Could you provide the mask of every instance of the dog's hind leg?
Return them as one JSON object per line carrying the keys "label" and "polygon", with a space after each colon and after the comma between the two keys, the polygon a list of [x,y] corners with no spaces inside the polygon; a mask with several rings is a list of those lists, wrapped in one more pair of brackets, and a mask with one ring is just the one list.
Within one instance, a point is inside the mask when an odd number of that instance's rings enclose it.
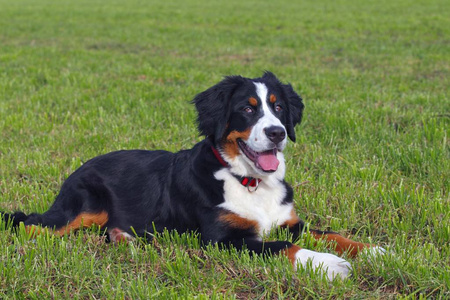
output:
{"label": "dog's hind leg", "polygon": [[72,220],[65,225],[58,228],[55,228],[54,232],[58,235],[62,235],[67,234],[73,231],[75,231],[81,228],[88,228],[94,225],[98,225],[101,229],[107,223],[108,219],[108,214],[105,210],[100,212],[83,212],[78,215]]}

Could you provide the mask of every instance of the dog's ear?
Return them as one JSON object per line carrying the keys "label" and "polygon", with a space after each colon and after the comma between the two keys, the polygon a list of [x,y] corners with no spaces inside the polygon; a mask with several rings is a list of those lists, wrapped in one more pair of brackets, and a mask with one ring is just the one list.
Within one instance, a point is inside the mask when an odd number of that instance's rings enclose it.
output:
{"label": "dog's ear", "polygon": [[304,106],[302,99],[294,90],[290,84],[283,84],[282,87],[288,104],[287,121],[286,128],[288,136],[294,143],[296,139],[295,132],[295,126],[301,122]]}
{"label": "dog's ear", "polygon": [[208,137],[212,137],[216,142],[222,138],[225,132],[230,114],[230,110],[229,106],[230,100],[236,88],[243,84],[246,80],[240,76],[227,76],[219,83],[205,91],[199,94],[193,99],[192,103],[194,103],[198,114],[197,119],[198,129],[201,135]]}

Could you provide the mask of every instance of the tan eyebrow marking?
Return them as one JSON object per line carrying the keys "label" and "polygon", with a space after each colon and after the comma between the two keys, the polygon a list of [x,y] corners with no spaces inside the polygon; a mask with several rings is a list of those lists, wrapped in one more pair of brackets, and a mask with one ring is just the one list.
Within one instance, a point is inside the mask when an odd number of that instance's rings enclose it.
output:
{"label": "tan eyebrow marking", "polygon": [[249,101],[250,105],[254,106],[256,107],[258,103],[257,99],[253,97],[250,97],[248,101]]}
{"label": "tan eyebrow marking", "polygon": [[275,103],[277,99],[275,95],[271,94],[269,100],[271,103]]}

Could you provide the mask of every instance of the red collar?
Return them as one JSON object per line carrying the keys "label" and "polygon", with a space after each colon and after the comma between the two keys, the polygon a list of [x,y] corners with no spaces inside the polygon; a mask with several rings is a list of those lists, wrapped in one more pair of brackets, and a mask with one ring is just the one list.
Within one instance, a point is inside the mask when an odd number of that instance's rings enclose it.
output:
{"label": "red collar", "polygon": [[228,163],[224,160],[218,150],[213,146],[211,146],[211,148],[214,154],[217,159],[222,165],[223,166],[225,167],[229,167]]}
{"label": "red collar", "polygon": [[[238,176],[239,175],[232,174],[243,186],[247,187],[250,192],[256,191],[260,182],[262,181],[261,179],[252,177]],[[211,148],[214,154],[217,159],[221,164],[223,166],[228,168],[229,164],[225,161],[217,149],[213,146],[211,146]],[[254,188],[255,189],[250,189],[250,187]]]}

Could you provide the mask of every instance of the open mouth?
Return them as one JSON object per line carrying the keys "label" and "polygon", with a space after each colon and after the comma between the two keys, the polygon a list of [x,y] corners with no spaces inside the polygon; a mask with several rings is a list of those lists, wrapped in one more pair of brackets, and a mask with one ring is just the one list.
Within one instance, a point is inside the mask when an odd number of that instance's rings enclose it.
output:
{"label": "open mouth", "polygon": [[277,158],[277,148],[273,148],[273,149],[261,152],[257,152],[250,148],[242,139],[238,139],[237,142],[239,147],[246,157],[254,163],[257,168],[265,172],[274,172],[278,169],[279,161]]}

